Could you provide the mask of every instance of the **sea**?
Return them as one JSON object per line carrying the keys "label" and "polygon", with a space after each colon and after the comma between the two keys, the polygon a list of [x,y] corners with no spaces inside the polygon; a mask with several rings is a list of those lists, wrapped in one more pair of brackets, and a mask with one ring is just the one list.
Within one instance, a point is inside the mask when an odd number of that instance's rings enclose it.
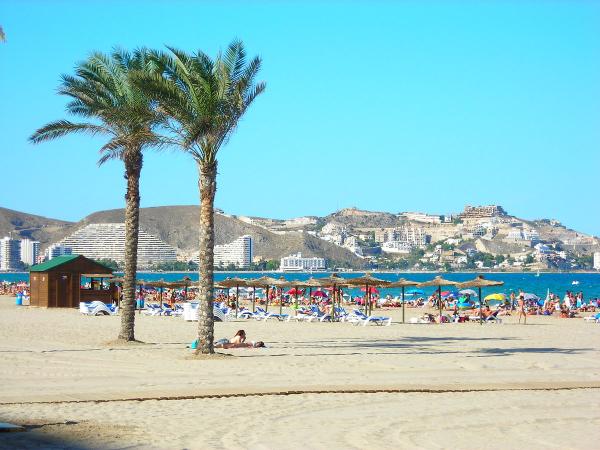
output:
{"label": "sea", "polygon": [[[542,299],[546,297],[548,290],[563,297],[567,290],[578,292],[582,292],[586,300],[600,298],[600,273],[484,273],[485,278],[504,282],[503,286],[484,288],[482,292],[483,296],[493,293],[502,293],[509,295],[512,290],[517,294],[521,289],[526,293],[533,293]],[[473,279],[477,274],[472,272],[466,273],[453,272],[449,273],[433,273],[373,272],[373,276],[384,280],[393,281],[403,278],[420,282],[427,281],[440,274],[445,279],[461,282]],[[288,280],[305,280],[311,277],[319,278],[331,274],[327,272],[310,273],[251,272],[215,272],[215,281],[219,281],[228,277],[255,278],[262,276],[283,277]],[[187,276],[194,282],[198,280],[198,273],[192,272],[138,272],[138,280],[155,281],[159,280],[170,281],[180,280]],[[0,273],[0,281],[14,282],[29,281],[29,273]],[[380,294],[396,296],[401,294],[401,289],[382,289]],[[351,278],[364,275],[360,272],[339,273],[340,277]],[[362,295],[359,288],[344,290],[352,296]],[[427,295],[434,292],[434,287],[416,288],[422,290]],[[442,288],[442,290],[451,290],[451,288]],[[413,288],[406,288],[407,293]]]}

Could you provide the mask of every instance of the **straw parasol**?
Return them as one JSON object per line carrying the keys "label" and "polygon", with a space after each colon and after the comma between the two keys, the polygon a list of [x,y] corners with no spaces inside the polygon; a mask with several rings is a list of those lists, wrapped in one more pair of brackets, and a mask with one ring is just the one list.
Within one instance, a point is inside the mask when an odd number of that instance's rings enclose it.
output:
{"label": "straw parasol", "polygon": [[417,284],[418,287],[423,287],[436,286],[438,289],[438,298],[440,317],[442,313],[442,307],[443,303],[441,297],[441,290],[442,286],[456,286],[460,283],[453,281],[444,279],[440,276],[436,276],[435,278],[429,281]]}
{"label": "straw parasol", "polygon": [[418,286],[419,282],[408,280],[404,278],[400,278],[400,279],[387,285],[388,288],[396,288],[400,287],[402,290],[402,323],[405,323],[405,287],[412,286]]}
{"label": "straw parasol", "polygon": [[474,287],[478,288],[479,300],[480,324],[484,323],[483,322],[482,315],[482,305],[483,299],[481,293],[481,289],[484,287],[499,286],[504,284],[504,282],[485,279],[482,275],[478,275],[475,279],[464,282],[457,285],[460,289],[465,288],[470,288]]}
{"label": "straw parasol", "polygon": [[286,280],[282,275],[280,278],[276,280],[273,284],[273,286],[280,288],[280,308],[279,313],[281,317],[282,312],[283,300],[283,288],[292,287],[296,287],[295,282],[296,281],[290,281]]}
{"label": "straw parasol", "polygon": [[[271,286],[278,286],[281,280],[268,276],[264,276],[253,280],[247,280],[247,286],[257,288],[255,287],[264,288],[266,291],[265,311],[268,311],[269,291]],[[254,292],[253,294],[253,313],[254,311]]]}
{"label": "straw parasol", "polygon": [[231,278],[227,278],[218,282],[218,285],[227,289],[235,287],[236,289],[236,297],[235,308],[236,318],[238,317],[239,303],[239,286],[246,287],[247,285],[247,280],[242,278],[236,277]]}
{"label": "straw parasol", "polygon": [[344,278],[339,276],[336,272],[327,277],[313,279],[313,285],[320,287],[328,287],[332,288],[332,294],[331,301],[332,299],[331,316],[331,320],[332,324],[335,320],[336,314],[335,308],[336,296],[338,301],[338,306],[341,302],[341,296],[339,295],[339,291],[341,286],[346,286],[348,280]]}
{"label": "straw parasol", "polygon": [[369,288],[370,286],[377,287],[386,287],[392,284],[388,281],[384,280],[373,277],[370,273],[366,273],[364,276],[348,279],[345,280],[345,284],[349,286],[360,286],[365,288],[365,314],[370,316],[372,308],[371,299],[371,294]]}

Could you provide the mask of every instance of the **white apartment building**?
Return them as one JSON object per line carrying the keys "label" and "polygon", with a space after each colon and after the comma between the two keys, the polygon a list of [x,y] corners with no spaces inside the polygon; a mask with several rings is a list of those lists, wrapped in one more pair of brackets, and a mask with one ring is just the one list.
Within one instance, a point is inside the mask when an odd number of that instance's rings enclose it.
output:
{"label": "white apartment building", "polygon": [[440,224],[442,221],[441,216],[437,215],[433,215],[417,212],[405,212],[399,215],[409,220],[426,223],[435,224]]}
{"label": "white apartment building", "polygon": [[600,252],[595,252],[593,255],[593,268],[597,270],[600,270]]}
{"label": "white apartment building", "polygon": [[38,259],[40,247],[40,242],[29,239],[21,239],[20,243],[21,261],[26,264],[30,266],[36,264]]}
{"label": "white apartment building", "polygon": [[0,240],[0,270],[6,271],[11,270],[16,270],[21,268],[21,253],[20,240],[9,238],[11,237],[5,237]]}
{"label": "white apartment building", "polygon": [[416,227],[404,226],[395,229],[395,240],[409,245],[415,247],[423,247],[427,244],[428,238],[424,228]]}
{"label": "white apartment building", "polygon": [[[249,268],[253,260],[253,238],[249,235],[245,235],[238,238],[232,242],[227,244],[219,245],[214,245],[214,266],[223,266],[225,267],[232,264],[239,268]],[[197,257],[194,262],[200,262]]]}
{"label": "white apartment building", "polygon": [[62,244],[55,243],[49,246],[45,251],[45,259],[50,260],[54,258],[59,256],[68,255],[72,254],[72,249]]}
{"label": "white apartment building", "polygon": [[[124,263],[125,239],[125,223],[104,223],[100,224],[89,224],[58,243],[70,248],[73,254],[79,254],[92,259],[110,259],[120,263]],[[154,236],[140,229],[138,239],[138,264],[141,268],[150,266],[154,263],[169,262],[176,261],[176,249]]]}
{"label": "white apartment building", "polygon": [[302,257],[301,253],[297,253],[281,258],[280,263],[280,270],[285,271],[318,271],[326,269],[326,261],[324,258],[314,257],[311,258],[307,257]]}
{"label": "white apartment building", "polygon": [[390,241],[382,243],[381,250],[386,253],[397,254],[409,254],[413,246],[405,242],[395,241]]}

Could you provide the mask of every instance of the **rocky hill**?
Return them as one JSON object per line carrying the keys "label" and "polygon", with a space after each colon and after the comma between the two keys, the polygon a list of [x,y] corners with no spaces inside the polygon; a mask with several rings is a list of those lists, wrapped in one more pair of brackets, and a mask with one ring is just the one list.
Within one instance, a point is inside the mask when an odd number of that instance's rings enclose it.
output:
{"label": "rocky hill", "polygon": [[[254,255],[269,259],[278,259],[289,254],[300,252],[305,256],[319,256],[348,267],[361,268],[364,262],[348,250],[322,240],[302,231],[294,231],[283,234],[272,232],[260,226],[253,225],[228,215],[215,213],[215,236],[216,244],[227,243],[246,233],[254,238]],[[162,207],[143,208],[140,211],[140,227],[147,232],[152,234],[185,253],[192,253],[198,248],[198,239],[199,208],[195,206],[166,206]],[[43,248],[71,234],[77,230],[91,223],[118,223],[124,221],[124,209],[119,209],[96,212],[75,223],[56,221],[40,218],[37,222],[32,219],[38,217],[14,211],[0,209],[0,224],[5,225],[1,230],[6,236],[9,231],[23,231],[20,235],[24,237],[31,236],[41,242]]]}
{"label": "rocky hill", "polygon": [[20,212],[0,207],[0,237],[9,236],[10,232],[14,238],[28,238],[39,241],[43,243],[50,242],[57,236],[69,230],[73,225],[73,223]]}

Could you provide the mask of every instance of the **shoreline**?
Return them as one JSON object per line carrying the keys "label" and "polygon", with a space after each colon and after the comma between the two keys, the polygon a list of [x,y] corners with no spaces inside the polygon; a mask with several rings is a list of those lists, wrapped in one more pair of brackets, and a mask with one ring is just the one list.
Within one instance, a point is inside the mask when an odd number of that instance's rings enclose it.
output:
{"label": "shoreline", "polygon": [[[246,273],[251,274],[277,273],[284,274],[308,274],[312,275],[321,274],[330,274],[334,273],[341,274],[347,273],[352,274],[378,273],[387,274],[457,274],[529,274],[536,275],[538,271],[478,271],[474,270],[470,271],[409,271],[387,270],[355,270],[333,271],[320,271],[316,272],[300,271],[281,271],[277,270],[271,271],[215,271],[212,273],[219,274],[227,274],[229,273],[242,274]],[[581,270],[577,271],[539,271],[540,276],[542,274],[600,274],[600,270]],[[164,271],[138,270],[137,273],[162,274],[160,273],[171,274],[181,273],[184,274],[197,274],[199,271]],[[31,272],[19,271],[0,271],[0,277],[4,274],[23,274],[27,275]],[[124,273],[121,271],[115,271],[115,273]]]}

